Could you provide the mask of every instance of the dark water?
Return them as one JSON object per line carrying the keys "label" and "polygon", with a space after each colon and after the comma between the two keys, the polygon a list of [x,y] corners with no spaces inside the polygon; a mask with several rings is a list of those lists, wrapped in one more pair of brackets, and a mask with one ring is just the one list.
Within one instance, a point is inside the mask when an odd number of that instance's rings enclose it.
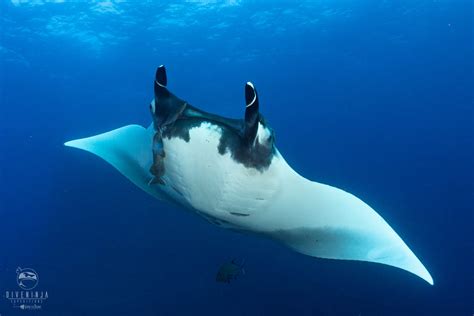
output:
{"label": "dark water", "polygon": [[[81,4],[4,1],[0,2],[0,315],[303,315],[470,315],[474,312],[473,265],[473,157],[473,14],[472,1],[345,1],[277,2],[239,1],[227,3],[197,2],[168,4],[98,3]],[[301,255],[267,240],[219,229],[193,215],[149,197],[104,162],[91,155],[62,146],[65,140],[92,135],[131,123],[148,124],[154,70],[158,64],[167,64],[170,88],[178,95],[208,111],[239,118],[244,112],[243,84],[251,79],[259,89],[262,110],[276,134],[278,148],[294,168],[308,178],[345,189],[371,204],[397,231],[433,275],[435,286],[401,270],[370,263],[322,260]],[[49,292],[40,312],[13,309],[4,292],[17,289],[15,268],[35,268],[41,280],[37,288]],[[246,259],[246,274],[229,285],[215,282],[215,273],[222,263],[235,257]]]}

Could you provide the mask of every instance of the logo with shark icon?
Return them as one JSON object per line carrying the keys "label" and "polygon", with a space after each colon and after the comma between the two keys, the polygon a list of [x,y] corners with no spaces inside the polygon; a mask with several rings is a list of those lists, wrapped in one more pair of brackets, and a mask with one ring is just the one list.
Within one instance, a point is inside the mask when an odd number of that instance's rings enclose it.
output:
{"label": "logo with shark icon", "polygon": [[24,290],[31,290],[35,288],[38,284],[39,280],[39,276],[37,272],[34,270],[30,268],[25,268],[23,269],[19,267],[16,269],[17,277],[17,283],[20,288]]}
{"label": "logo with shark icon", "polygon": [[[48,291],[37,288],[39,281],[39,275],[33,268],[24,268],[18,267],[16,270],[16,283],[21,290],[15,289],[9,290],[5,290],[3,297],[8,300],[9,300],[13,308],[17,308],[23,310],[42,310],[43,304],[49,297]],[[13,276],[11,281],[13,282]]]}

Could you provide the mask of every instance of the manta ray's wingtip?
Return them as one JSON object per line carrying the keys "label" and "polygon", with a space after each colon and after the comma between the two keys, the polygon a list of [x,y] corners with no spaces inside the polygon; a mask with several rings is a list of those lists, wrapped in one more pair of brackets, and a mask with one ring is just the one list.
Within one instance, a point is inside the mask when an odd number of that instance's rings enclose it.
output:
{"label": "manta ray's wingtip", "polygon": [[415,273],[415,275],[416,275],[428,283],[432,286],[434,286],[434,281],[431,275],[430,274],[427,270],[427,269],[423,267],[423,271],[418,272],[420,273]]}
{"label": "manta ray's wingtip", "polygon": [[421,264],[423,269],[417,275],[420,277],[432,286],[434,286],[434,281],[431,275],[427,269]]}
{"label": "manta ray's wingtip", "polygon": [[432,286],[434,285],[434,281],[431,275],[424,265],[419,260],[417,257],[417,261],[418,261],[416,265],[409,268],[401,267],[402,269],[412,273],[417,276],[419,277],[428,283]]}
{"label": "manta ray's wingtip", "polygon": [[380,263],[391,265],[400,268],[413,274],[417,276],[433,286],[434,282],[433,278],[427,269],[421,261],[414,253],[405,243],[398,235],[396,235],[398,240],[401,247],[400,253],[404,254],[400,257],[394,254],[393,260],[386,261],[383,259],[378,262]]}
{"label": "manta ray's wingtip", "polygon": [[396,236],[398,240],[399,247],[395,247],[394,249],[398,249],[393,252],[392,255],[385,258],[371,258],[366,261],[370,261],[388,265],[391,266],[396,267],[411,273],[422,279],[431,285],[434,285],[434,281],[431,275],[428,270],[419,259],[413,252],[403,241],[399,236]]}
{"label": "manta ray's wingtip", "polygon": [[87,148],[85,140],[87,140],[87,138],[83,138],[81,139],[77,139],[68,141],[64,143],[64,146],[74,148],[80,149],[87,150]]}
{"label": "manta ray's wingtip", "polygon": [[431,286],[434,286],[434,281],[432,277],[429,273],[428,271],[427,278],[424,278],[424,280],[428,282]]}
{"label": "manta ray's wingtip", "polygon": [[64,146],[69,147],[75,147],[75,140],[70,140],[72,141],[68,141],[63,144]]}

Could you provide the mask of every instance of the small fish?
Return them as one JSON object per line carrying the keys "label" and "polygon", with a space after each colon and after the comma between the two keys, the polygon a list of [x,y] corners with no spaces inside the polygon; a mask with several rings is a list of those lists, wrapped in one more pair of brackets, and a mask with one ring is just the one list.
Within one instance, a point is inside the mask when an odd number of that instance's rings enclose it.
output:
{"label": "small fish", "polygon": [[238,279],[236,278],[241,275],[245,275],[244,265],[244,261],[241,262],[243,263],[238,263],[236,259],[234,259],[230,262],[227,262],[221,265],[221,266],[218,271],[216,277],[216,282],[230,283],[231,279],[232,280]]}

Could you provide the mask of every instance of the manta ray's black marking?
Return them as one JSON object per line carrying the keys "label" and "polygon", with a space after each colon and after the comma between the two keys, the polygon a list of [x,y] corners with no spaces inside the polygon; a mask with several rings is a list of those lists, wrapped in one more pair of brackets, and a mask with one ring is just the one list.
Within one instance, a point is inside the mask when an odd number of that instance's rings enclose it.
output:
{"label": "manta ray's black marking", "polygon": [[235,212],[229,212],[231,215],[244,217],[249,216],[250,216],[250,214]]}
{"label": "manta ray's black marking", "polygon": [[[157,70],[154,85],[155,97],[154,102],[150,107],[156,133],[154,140],[153,165],[149,171],[158,179],[164,174],[163,161],[165,154],[162,150],[162,138],[180,138],[187,142],[190,142],[190,129],[199,127],[205,122],[219,127],[221,135],[217,150],[222,155],[229,152],[234,160],[248,168],[254,168],[260,171],[264,171],[269,167],[276,152],[274,145],[274,139],[273,132],[269,129],[269,137],[262,143],[257,134],[260,123],[263,128],[268,128],[263,117],[259,112],[257,92],[251,83],[247,83],[245,88],[246,96],[246,106],[245,119],[232,119],[205,112],[193,106],[171,93],[166,87],[167,79],[164,66],[160,66]],[[152,183],[160,183],[160,180],[152,180]]]}
{"label": "manta ray's black marking", "polygon": [[234,227],[230,222],[220,218],[215,217],[200,211],[196,211],[196,212],[210,223],[215,225],[218,226],[231,226],[235,229],[237,229],[237,227]]}

